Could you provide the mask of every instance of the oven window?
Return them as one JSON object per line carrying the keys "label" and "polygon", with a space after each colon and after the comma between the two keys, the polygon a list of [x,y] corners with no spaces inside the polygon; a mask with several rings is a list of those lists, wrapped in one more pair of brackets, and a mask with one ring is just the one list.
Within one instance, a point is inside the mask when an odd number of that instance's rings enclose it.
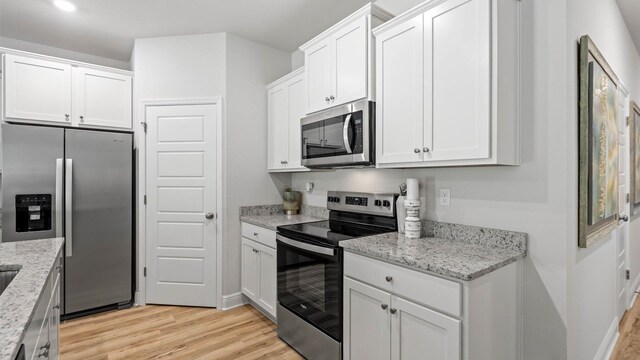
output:
{"label": "oven window", "polygon": [[352,153],[362,152],[362,127],[363,111],[359,111],[354,113],[339,116],[327,119],[302,126],[302,158],[307,159],[338,156],[350,154],[345,143],[344,134],[344,123],[350,115],[350,120],[348,128],[346,132],[348,142]]}
{"label": "oven window", "polygon": [[341,328],[340,323],[342,291],[342,273],[341,266],[338,260],[339,256],[331,256],[321,255],[305,251],[279,242],[277,246],[278,290],[278,300],[280,304],[298,315],[338,340],[341,338]]}

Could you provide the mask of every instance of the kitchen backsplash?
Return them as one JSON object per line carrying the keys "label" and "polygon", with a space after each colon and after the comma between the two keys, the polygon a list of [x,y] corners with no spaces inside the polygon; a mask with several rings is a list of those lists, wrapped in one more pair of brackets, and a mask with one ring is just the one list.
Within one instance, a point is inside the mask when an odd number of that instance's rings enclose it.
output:
{"label": "kitchen backsplash", "polygon": [[[283,214],[283,209],[282,204],[274,204],[272,205],[242,206],[240,208],[240,216],[253,216],[270,215]],[[300,209],[300,213],[304,215],[325,219],[329,217],[329,211],[325,207],[315,206],[308,205],[302,204]]]}

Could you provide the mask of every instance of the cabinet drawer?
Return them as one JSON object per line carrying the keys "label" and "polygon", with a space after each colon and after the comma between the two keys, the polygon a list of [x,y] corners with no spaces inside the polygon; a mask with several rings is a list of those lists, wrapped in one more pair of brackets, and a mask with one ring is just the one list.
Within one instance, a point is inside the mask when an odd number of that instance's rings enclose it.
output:
{"label": "cabinet drawer", "polygon": [[[458,317],[462,317],[462,284],[402,267],[348,252],[345,252],[344,271],[345,275],[422,304]],[[391,281],[386,281],[389,276]]]}
{"label": "cabinet drawer", "polygon": [[253,240],[264,245],[276,249],[276,232],[272,230],[266,229],[261,227],[246,223],[242,223],[242,236],[248,239]]}

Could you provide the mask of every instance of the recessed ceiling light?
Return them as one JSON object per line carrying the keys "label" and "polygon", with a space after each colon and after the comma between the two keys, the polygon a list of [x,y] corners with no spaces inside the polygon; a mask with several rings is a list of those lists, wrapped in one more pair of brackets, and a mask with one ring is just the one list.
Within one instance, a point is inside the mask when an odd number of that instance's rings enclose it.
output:
{"label": "recessed ceiling light", "polygon": [[72,12],[76,10],[76,6],[72,3],[68,1],[64,0],[56,0],[55,2],[54,0],[54,5],[60,9],[60,10],[68,12]]}

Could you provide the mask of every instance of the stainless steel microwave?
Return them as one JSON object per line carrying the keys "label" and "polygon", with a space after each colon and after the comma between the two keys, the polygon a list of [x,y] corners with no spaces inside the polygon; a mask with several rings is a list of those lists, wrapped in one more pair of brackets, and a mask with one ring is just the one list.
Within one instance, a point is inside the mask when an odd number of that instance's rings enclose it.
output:
{"label": "stainless steel microwave", "polygon": [[367,99],[339,106],[316,113],[301,119],[301,129],[302,165],[311,168],[365,167],[375,165],[375,103]]}

